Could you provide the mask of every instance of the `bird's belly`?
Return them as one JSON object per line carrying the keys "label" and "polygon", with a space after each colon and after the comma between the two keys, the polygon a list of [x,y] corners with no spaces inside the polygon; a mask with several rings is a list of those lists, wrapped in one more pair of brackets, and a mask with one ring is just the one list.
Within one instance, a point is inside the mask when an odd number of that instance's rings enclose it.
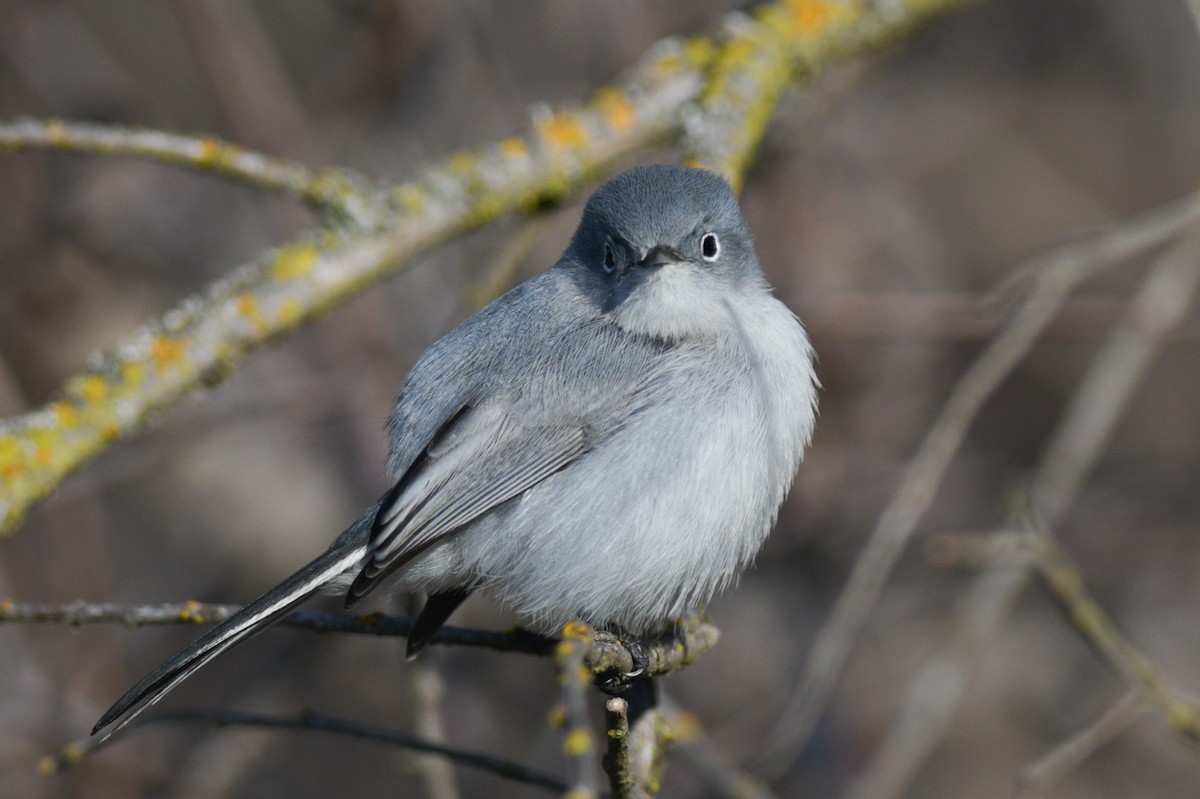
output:
{"label": "bird's belly", "polygon": [[732,580],[759,548],[777,509],[778,499],[769,483],[768,446],[749,406],[732,395],[704,405],[661,406],[638,416],[577,462],[539,484],[513,503],[472,525],[457,553],[464,565],[482,577],[488,590],[534,625],[552,629],[576,617],[600,626],[616,626],[632,632],[650,632],[693,610]]}

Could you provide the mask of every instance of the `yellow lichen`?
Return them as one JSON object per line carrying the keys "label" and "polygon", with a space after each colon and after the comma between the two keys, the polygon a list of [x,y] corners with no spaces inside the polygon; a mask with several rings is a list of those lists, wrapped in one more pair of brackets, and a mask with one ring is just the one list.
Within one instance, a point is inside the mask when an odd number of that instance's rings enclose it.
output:
{"label": "yellow lichen", "polygon": [[285,325],[292,325],[297,323],[301,316],[301,306],[298,300],[293,297],[288,297],[281,302],[278,308],[277,315],[279,321]]}
{"label": "yellow lichen", "polygon": [[575,757],[586,754],[593,749],[593,742],[591,732],[585,728],[577,728],[570,731],[566,736],[563,743],[563,751],[566,756]]}
{"label": "yellow lichen", "polygon": [[567,114],[559,114],[544,122],[540,127],[540,133],[545,140],[558,147],[566,149],[576,148],[580,146],[586,141],[587,135],[585,128],[577,118]]}
{"label": "yellow lichen", "polygon": [[567,719],[567,710],[566,706],[560,703],[552,707],[548,713],[547,717],[547,721],[550,726],[557,728],[565,726]]}
{"label": "yellow lichen", "polygon": [[179,615],[180,621],[201,624],[205,622],[204,616],[199,611],[201,604],[194,600],[189,600],[184,603]]}
{"label": "yellow lichen", "polygon": [[460,151],[450,155],[447,161],[447,167],[452,174],[460,175],[472,171],[475,167],[478,161],[477,155],[472,151]]}
{"label": "yellow lichen", "polygon": [[796,29],[801,33],[807,35],[814,35],[827,25],[832,18],[834,9],[828,0],[790,0],[786,5]]}
{"label": "yellow lichen", "polygon": [[567,623],[562,630],[562,634],[564,638],[570,638],[582,640],[590,640],[592,637],[592,632],[589,626],[580,621],[573,621]]}
{"label": "yellow lichen", "polygon": [[212,138],[205,138],[200,143],[200,150],[197,156],[197,165],[204,166],[213,163],[217,160],[220,154],[221,146],[219,142]]}
{"label": "yellow lichen", "polygon": [[165,336],[157,336],[151,344],[151,357],[155,367],[159,372],[171,367],[176,367],[182,365],[187,352],[187,343],[184,339]]}
{"label": "yellow lichen", "polygon": [[277,251],[274,263],[271,268],[271,276],[277,280],[284,281],[296,279],[310,272],[317,262],[318,258],[318,252],[314,246],[305,242],[300,242],[282,248]]}
{"label": "yellow lichen", "polygon": [[670,731],[674,739],[678,741],[687,741],[695,738],[704,730],[700,721],[694,714],[679,710],[670,714],[669,723]]}
{"label": "yellow lichen", "polygon": [[245,317],[253,317],[258,314],[259,306],[257,298],[254,295],[247,292],[243,292],[236,297],[236,309],[238,314]]}
{"label": "yellow lichen", "polygon": [[128,361],[121,364],[119,369],[122,382],[128,387],[132,389],[136,389],[143,382],[145,373],[143,364],[135,361]]}
{"label": "yellow lichen", "polygon": [[0,438],[0,479],[7,483],[16,480],[25,470],[21,456],[21,448],[13,436],[6,435]]}
{"label": "yellow lichen", "polygon": [[35,446],[33,454],[33,461],[36,466],[40,468],[45,468],[50,466],[54,462],[55,449],[43,442],[38,442]]}
{"label": "yellow lichen", "polygon": [[61,429],[70,429],[76,427],[79,423],[79,413],[73,404],[64,400],[54,402],[51,409],[57,418],[57,423]]}
{"label": "yellow lichen", "polygon": [[427,199],[426,193],[418,187],[410,184],[406,184],[398,188],[393,195],[399,209],[404,212],[412,214],[419,214],[425,210]]}
{"label": "yellow lichen", "polygon": [[46,124],[44,129],[47,139],[52,143],[58,145],[69,143],[65,130],[61,122],[57,120],[52,120]]}
{"label": "yellow lichen", "polygon": [[635,108],[632,103],[624,93],[612,88],[605,88],[598,93],[597,100],[610,128],[619,132],[625,132],[633,128],[636,116]]}
{"label": "yellow lichen", "polygon": [[108,390],[108,382],[103,376],[95,374],[85,375],[80,381],[78,394],[89,403],[99,403],[107,396]]}
{"label": "yellow lichen", "polygon": [[502,140],[499,144],[499,148],[502,154],[508,158],[516,158],[528,155],[528,148],[524,140],[516,137],[510,137]]}

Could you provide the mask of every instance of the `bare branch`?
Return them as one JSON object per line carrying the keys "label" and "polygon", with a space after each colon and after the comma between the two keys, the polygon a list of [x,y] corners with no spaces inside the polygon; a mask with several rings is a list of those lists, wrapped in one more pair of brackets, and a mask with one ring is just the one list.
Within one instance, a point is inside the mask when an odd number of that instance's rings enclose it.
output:
{"label": "bare branch", "polygon": [[1031,799],[1044,795],[1051,790],[1068,774],[1099,749],[1125,730],[1145,712],[1146,706],[1135,689],[1127,693],[1085,728],[1042,757],[1022,770],[1020,777],[1019,799]]}
{"label": "bare branch", "polygon": [[1110,439],[1118,420],[1153,359],[1157,355],[1168,332],[1184,318],[1200,282],[1200,235],[1193,234],[1183,238],[1159,258],[1131,304],[1126,317],[1096,357],[1083,382],[1077,389],[1034,478],[1033,510],[1041,526],[1052,529],[1060,522]]}
{"label": "bare branch", "polygon": [[54,119],[18,119],[0,123],[0,153],[37,149],[47,149],[65,152],[132,156],[222,176],[252,186],[277,192],[301,200],[322,211],[341,208],[336,193],[329,192],[325,184],[331,174],[314,172],[303,165],[249,150],[211,136],[189,136],[150,129]]}
{"label": "bare branch", "polygon": [[957,383],[880,516],[830,616],[815,643],[804,678],[784,710],[773,736],[774,742],[763,758],[775,774],[787,767],[802,748],[827,702],[852,646],[879,597],[888,575],[935,495],[946,470],[983,404],[1024,356],[1072,289],[1095,270],[1166,241],[1200,218],[1200,195],[1193,195],[1117,227],[1048,253],[1020,271],[1033,284],[1009,323]]}
{"label": "bare branch", "polygon": [[671,734],[672,754],[686,762],[687,766],[703,781],[709,795],[726,799],[775,799],[775,795],[756,777],[739,769],[728,761],[728,757],[708,735],[699,719],[681,707],[669,697],[664,697],[663,706]]}
{"label": "bare branch", "polygon": [[[716,127],[729,134],[733,119],[747,131],[730,142],[697,147],[697,155],[738,182],[785,82],[816,73],[821,66],[872,50],[936,15],[959,7],[964,0],[902,0],[864,4],[801,0],[764,5],[752,24],[727,24],[731,34],[718,45],[707,39],[660,41],[620,85],[599,91],[590,103],[577,109],[538,113],[528,133],[447,158],[412,181],[392,187],[373,186],[347,171],[332,170],[315,175],[209,139],[47,121],[10,123],[0,149],[43,147],[98,152],[122,152],[215,171],[293,194],[334,213],[327,229],[315,231],[238,270],[121,341],[63,386],[56,400],[31,413],[0,425],[0,531],[13,531],[31,505],[47,496],[61,480],[116,441],[143,427],[154,414],[229,373],[248,352],[310,320],[450,238],[490,222],[503,213],[561,198],[608,162],[679,132],[680,111],[700,94],[706,70],[716,57],[722,64],[707,96],[712,113],[731,114]],[[755,54],[764,43],[771,70],[760,76]]]}
{"label": "bare branch", "polygon": [[[1074,625],[1125,677],[1159,707],[1172,727],[1194,738],[1200,728],[1200,712],[1194,702],[1170,686],[1154,664],[1132,646],[1086,592],[1082,575],[1072,566],[1045,527],[1033,526],[1031,532],[997,538],[996,560],[958,604],[958,623],[941,648],[923,664],[902,702],[900,714],[870,767],[861,776],[852,795],[865,799],[881,799],[900,795],[944,734],[974,668],[999,629],[1029,576],[1028,566],[1035,566],[1067,609]],[[1072,399],[1038,469],[1031,490],[1043,523],[1059,522],[1106,445],[1120,415],[1169,329],[1181,319],[1200,278],[1200,242],[1193,231],[1158,258],[1133,302],[1126,320],[1115,330]],[[1026,557],[1013,561],[1011,546],[1015,542],[1025,550]]]}
{"label": "bare branch", "polygon": [[[329,732],[444,757],[458,764],[487,771],[500,777],[562,793],[567,788],[560,780],[516,763],[487,755],[444,746],[401,732],[328,716],[311,711],[295,716],[281,716],[223,711],[181,710],[143,716],[129,725],[122,735],[154,725],[167,723],[200,722],[221,727],[250,727]],[[112,738],[87,737],[68,745],[56,756],[48,756],[39,763],[39,769],[43,774],[50,775],[71,767]]]}
{"label": "bare branch", "polygon": [[592,672],[586,664],[587,651],[594,645],[592,630],[584,624],[573,622],[563,628],[562,639],[557,646],[554,655],[563,699],[554,715],[554,721],[564,728],[563,754],[567,759],[572,772],[571,799],[597,799],[600,782],[596,767],[597,744],[589,723],[586,699],[592,680]]}
{"label": "bare branch", "polygon": [[634,799],[637,795],[637,779],[633,772],[632,757],[630,741],[629,704],[623,697],[610,697],[605,703],[605,724],[608,746],[605,761],[605,768],[608,773],[612,799]]}

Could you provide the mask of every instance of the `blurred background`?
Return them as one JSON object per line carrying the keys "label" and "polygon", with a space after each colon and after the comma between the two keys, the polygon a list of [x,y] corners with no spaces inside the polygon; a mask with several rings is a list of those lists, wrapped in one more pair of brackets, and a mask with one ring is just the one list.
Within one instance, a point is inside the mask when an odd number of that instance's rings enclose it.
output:
{"label": "blurred background", "polygon": [[[811,645],[880,510],[951,388],[997,329],[977,303],[1031,256],[1051,245],[1131,217],[1195,189],[1200,166],[1200,36],[1183,0],[996,0],[959,13],[784,100],[746,184],[743,205],[776,293],[805,319],[820,356],[821,416],[814,442],[775,533],[742,584],[710,607],[723,636],[719,647],[665,685],[733,763],[749,763],[765,746],[803,671]],[[50,115],[208,133],[314,166],[345,165],[388,181],[414,174],[423,162],[526,129],[531,103],[583,101],[665,35],[701,32],[735,4],[716,2],[313,2],[6,1],[0,8],[0,118]],[[246,602],[308,560],[385,488],[383,422],[414,358],[467,314],[467,302],[520,225],[511,219],[450,245],[247,361],[227,382],[164,415],[159,424],[88,465],[0,545],[0,595],[20,601]],[[138,160],[30,152],[0,156],[0,418],[35,409],[94,352],[312,222],[306,211],[266,193]],[[37,758],[84,734],[115,698],[197,630],[8,626],[0,630],[0,794],[27,797],[272,797],[421,795],[405,755],[369,743],[314,734],[161,726],[130,737],[53,780],[36,776]],[[770,784],[781,796],[844,796],[873,758],[917,669],[952,622],[957,600],[978,575],[930,562],[920,543],[930,532],[1005,526],[1011,494],[1024,488],[1073,390],[1145,274],[1145,259],[1121,264],[1086,282],[981,414],[877,609],[808,748]],[[1200,319],[1191,309],[1139,387],[1100,463],[1058,533],[1108,612],[1178,685],[1200,691]],[[942,743],[906,793],[918,797],[1011,797],[1021,769],[1091,722],[1127,688],[1066,623],[1051,597],[1034,582],[993,641]],[[163,705],[291,712],[304,708],[410,730],[409,669],[399,643],[276,629],[220,659]],[[429,654],[445,678],[446,737],[452,744],[561,772],[560,734],[545,723],[558,695],[549,663],[518,656],[442,649]],[[1196,796],[1198,752],[1149,712],[1055,787],[1055,797]],[[522,277],[552,265],[577,221],[577,207],[553,212]],[[534,796],[542,793],[460,768],[464,796]],[[709,790],[685,762],[671,763],[663,796],[706,796]],[[453,618],[463,626],[506,627],[512,620],[476,597]]]}

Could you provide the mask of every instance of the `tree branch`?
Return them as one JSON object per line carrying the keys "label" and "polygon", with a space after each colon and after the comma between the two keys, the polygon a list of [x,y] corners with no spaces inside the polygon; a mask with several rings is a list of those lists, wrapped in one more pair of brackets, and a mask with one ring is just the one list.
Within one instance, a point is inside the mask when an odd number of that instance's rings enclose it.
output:
{"label": "tree branch", "polygon": [[1026,295],[1006,326],[958,381],[882,512],[814,646],[805,676],[785,707],[763,760],[771,772],[784,771],[801,750],[829,699],[848,654],[879,597],[892,568],[934,498],[947,469],[981,407],[1022,358],[1075,286],[1099,269],[1164,242],[1200,220],[1200,193],[1161,207],[1116,227],[1047,253],[1019,271],[1022,279],[1008,287],[1029,286]]}
{"label": "tree branch", "polygon": [[[220,727],[248,727],[329,732],[444,757],[457,764],[483,770],[504,778],[562,793],[567,789],[560,780],[522,765],[491,756],[436,744],[405,733],[307,711],[293,717],[217,710],[180,710],[144,716],[129,724],[123,735],[157,724],[200,722]],[[71,767],[103,745],[108,738],[87,737],[72,743],[55,756],[48,756],[39,761],[39,771],[48,776]]]}
{"label": "tree branch", "polygon": [[[714,121],[705,136],[691,123],[694,157],[739,181],[785,82],[816,73],[821,66],[874,50],[923,22],[961,6],[965,0],[843,0],[795,0],[764,5],[749,25],[741,15],[728,18],[726,39],[663,40],[617,86],[601,90],[579,109],[538,112],[528,133],[446,158],[412,181],[394,186],[373,185],[344,169],[317,173],[209,139],[53,121],[18,121],[5,127],[0,149],[46,148],[125,153],[204,169],[294,195],[327,212],[326,225],[234,272],[122,340],[64,385],[55,400],[31,413],[0,424],[0,532],[13,531],[33,504],[47,496],[64,478],[119,439],[139,430],[158,412],[233,371],[244,354],[314,318],[446,240],[492,221],[503,213],[560,199],[615,159],[679,132],[682,108],[700,96],[707,68],[718,65],[697,115]],[[738,124],[746,130],[728,139]]]}
{"label": "tree branch", "polygon": [[337,193],[331,191],[330,181],[340,170],[328,173],[314,172],[303,165],[249,150],[211,136],[189,136],[151,129],[55,119],[22,118],[0,123],[0,153],[40,149],[102,155],[126,155],[214,174],[254,187],[274,191],[304,202],[321,212],[345,208],[346,203],[339,201]]}

